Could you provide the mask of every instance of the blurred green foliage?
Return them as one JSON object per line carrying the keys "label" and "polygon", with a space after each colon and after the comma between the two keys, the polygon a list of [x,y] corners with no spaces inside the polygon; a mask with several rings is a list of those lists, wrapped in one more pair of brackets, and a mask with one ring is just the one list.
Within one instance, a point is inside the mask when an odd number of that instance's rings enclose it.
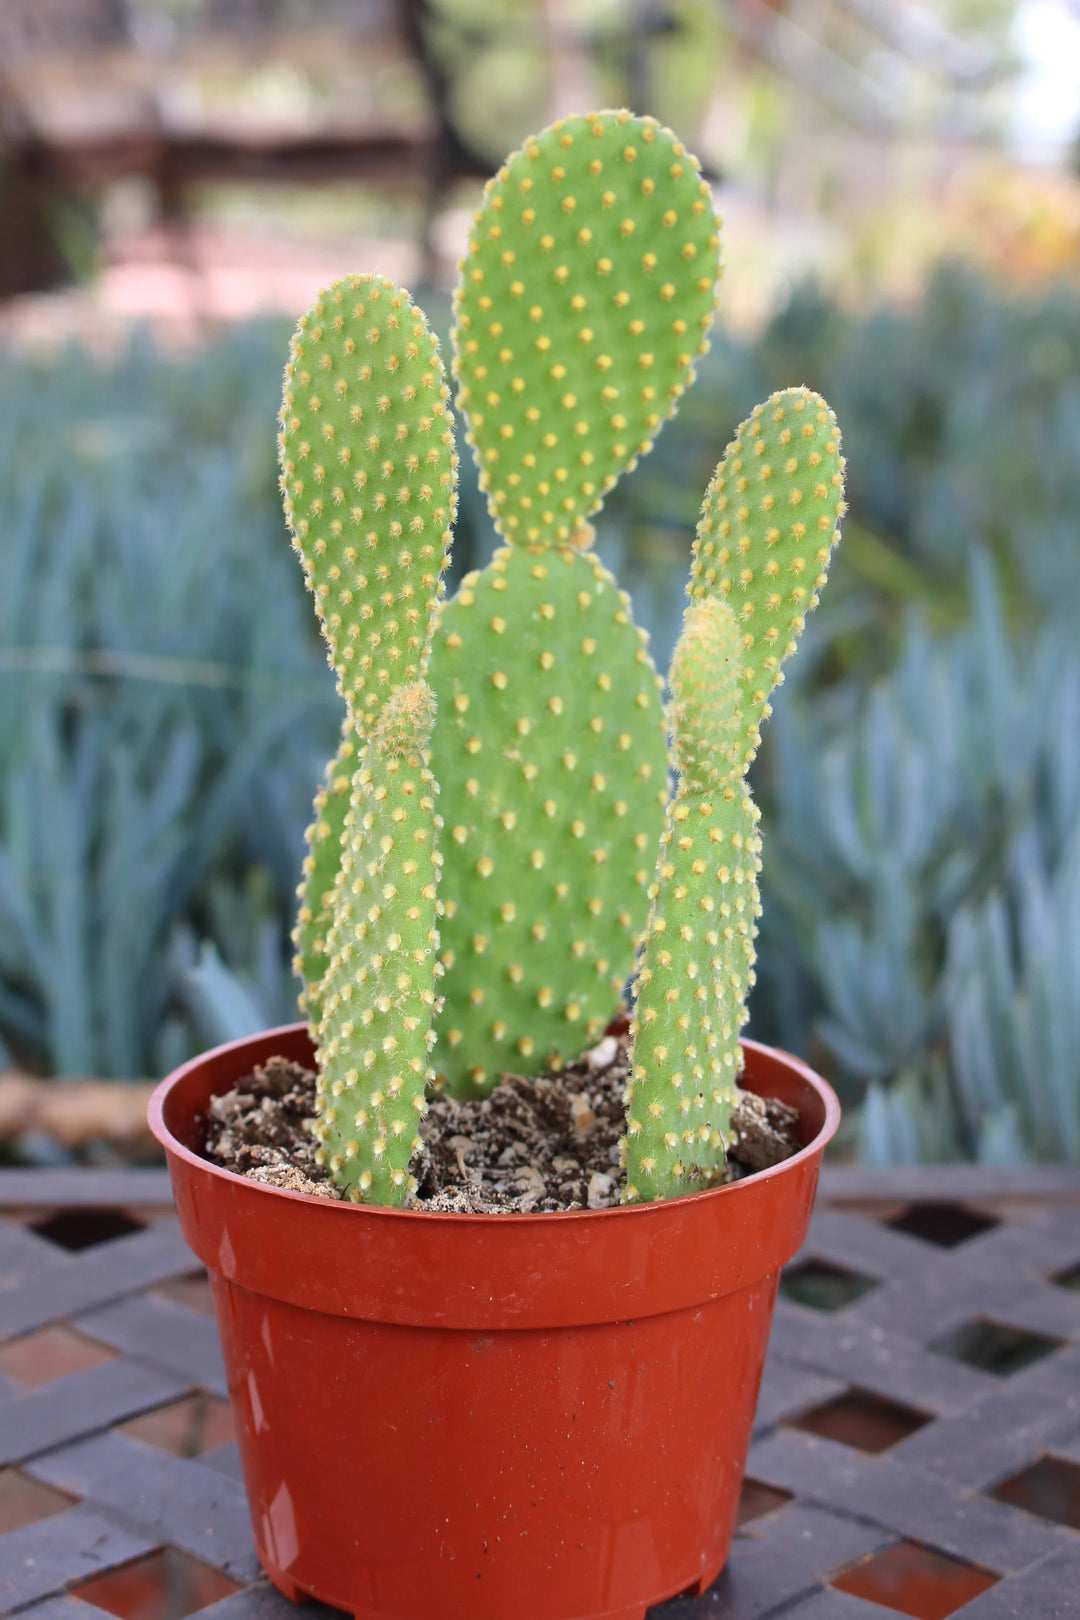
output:
{"label": "blurred green foliage", "polygon": [[[965,271],[939,271],[915,307],[852,316],[806,288],[753,344],[719,336],[678,418],[600,516],[598,548],[627,586],[663,667],[681,615],[690,541],[702,491],[736,423],[774,387],[804,382],[829,397],[843,426],[852,506],[830,587],[776,709],[754,782],[765,829],[764,923],[751,1033],[807,1054],[842,1087],[867,1159],[1080,1159],[1080,658],[1072,647],[1080,584],[1080,302],[1070,291],[1010,302]],[[50,365],[8,355],[0,364],[6,408],[0,432],[0,684],[0,1034],[10,1059],[51,1073],[157,1074],[205,1042],[295,1016],[286,938],[312,790],[338,735],[338,703],[281,523],[274,480],[274,426],[285,333],[271,324],[238,332],[197,353],[165,359],[142,341],[111,366],[70,351]],[[494,542],[471,468],[465,467],[454,572],[485,562]]]}
{"label": "blurred green foliage", "polygon": [[310,789],[336,730],[336,701],[279,523],[273,429],[281,335],[261,329],[181,361],[167,361],[141,343],[112,368],[70,351],[48,367],[10,356],[3,363],[4,421],[0,434],[0,531],[3,547],[0,640],[0,1033],[14,1060],[62,1074],[137,1075],[160,1071],[201,1040],[186,1003],[187,971],[202,940],[263,976],[276,1012],[287,1007],[280,941]]}

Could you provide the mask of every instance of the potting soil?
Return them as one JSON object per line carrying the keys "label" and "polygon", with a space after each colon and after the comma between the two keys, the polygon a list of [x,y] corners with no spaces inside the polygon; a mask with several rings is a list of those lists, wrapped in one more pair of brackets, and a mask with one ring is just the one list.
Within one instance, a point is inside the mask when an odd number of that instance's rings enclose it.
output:
{"label": "potting soil", "polygon": [[[432,1211],[476,1213],[520,1213],[608,1208],[619,1203],[619,1139],[625,1129],[624,1094],[629,1072],[626,1039],[609,1036],[560,1072],[534,1078],[507,1074],[488,1096],[461,1101],[436,1093],[418,1129],[424,1145],[411,1164],[419,1185],[407,1207]],[[213,1163],[258,1181],[318,1196],[341,1198],[327,1168],[317,1162],[313,1123],[317,1109],[315,1072],[283,1058],[273,1058],[230,1092],[213,1100],[204,1153]],[[799,1150],[796,1111],[779,1101],[743,1092],[732,1116],[732,1138],[727,1155],[728,1179],[737,1179],[780,1162]]]}

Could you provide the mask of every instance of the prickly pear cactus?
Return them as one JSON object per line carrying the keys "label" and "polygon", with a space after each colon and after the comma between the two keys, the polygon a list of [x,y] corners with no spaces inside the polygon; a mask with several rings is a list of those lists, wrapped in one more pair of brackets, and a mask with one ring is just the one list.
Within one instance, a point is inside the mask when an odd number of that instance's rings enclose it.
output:
{"label": "prickly pear cactus", "polygon": [[384,278],[352,275],[333,285],[298,324],[285,373],[279,449],[284,510],[327,643],[329,659],[348,707],[342,742],[316,798],[295,940],[306,1008],[314,1025],[318,1018],[317,987],[327,966],[328,897],[333,886],[357,741],[362,743],[390,691],[424,673],[456,508],[457,467],[447,386],[435,339],[406,293]]}
{"label": "prickly pear cactus", "polygon": [[610,112],[557,123],[511,157],[484,193],[456,297],[455,373],[488,506],[505,545],[439,609],[458,474],[448,393],[434,338],[406,294],[385,279],[355,276],[334,284],[300,323],[289,356],[279,439],[285,509],[347,709],[341,743],[316,799],[295,941],[305,1003],[318,1043],[321,1154],[350,1196],[393,1206],[414,1190],[408,1167],[435,1067],[457,1093],[489,1088],[504,1067],[533,1072],[575,1056],[602,1031],[643,941],[634,1012],[626,1146],[627,1199],[666,1197],[721,1176],[753,965],[760,841],[745,778],[773,686],[823,583],[842,505],[843,466],[833,413],[806,388],[775,395],[743,424],[709,487],[694,549],[689,609],[671,669],[671,740],[678,785],[668,803],[666,727],[655,673],[626,598],[592,552],[589,517],[674,411],[705,345],[719,264],[716,222],[695,160],[655,121]]}
{"label": "prickly pear cactus", "polygon": [[760,742],[760,722],[770,712],[768,700],[823,585],[843,509],[843,461],[835,416],[820,396],[796,387],[775,394],[741,425],[706,493],[694,548],[688,609],[670,670],[672,743],[679,780],[666,817],[634,997],[624,1196],[631,1201],[669,1197],[725,1175],[725,1140],[742,1060],[738,1040],[754,975],[760,837],[745,775]]}
{"label": "prickly pear cactus", "polygon": [[666,797],[666,744],[656,676],[627,602],[592,552],[588,519],[620,476],[646,451],[687,387],[712,318],[719,259],[717,224],[696,160],[656,122],[619,112],[565,120],[524,144],[490,182],[472,230],[456,301],[454,370],[483,489],[497,529],[509,544],[442,610],[430,674],[440,702],[431,753],[446,824],[441,927],[446,999],[438,1024],[438,1069],[457,1093],[490,1087],[502,1068],[534,1073],[575,1056],[604,1028],[631,968]]}
{"label": "prickly pear cactus", "polygon": [[317,796],[297,938],[307,1007],[318,1041],[321,1149],[339,1182],[354,1196],[385,1204],[401,1203],[411,1189],[408,1167],[428,1079],[439,963],[436,912],[439,820],[427,754],[435,701],[425,677],[456,501],[456,461],[448,391],[435,339],[407,294],[385,279],[354,275],[330,287],[298,325],[287,369],[279,441],[285,509],[348,712],[342,745]]}

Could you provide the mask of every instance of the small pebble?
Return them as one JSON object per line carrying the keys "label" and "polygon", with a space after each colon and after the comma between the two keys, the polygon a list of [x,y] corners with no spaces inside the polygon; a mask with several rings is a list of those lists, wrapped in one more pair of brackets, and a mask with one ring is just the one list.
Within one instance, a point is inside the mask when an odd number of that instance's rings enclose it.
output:
{"label": "small pebble", "polygon": [[595,1209],[607,1207],[614,1201],[612,1195],[615,1190],[614,1177],[601,1172],[593,1172],[588,1183],[587,1204],[590,1209]]}
{"label": "small pebble", "polygon": [[595,1072],[609,1068],[615,1061],[619,1052],[619,1042],[615,1036],[605,1036],[595,1047],[585,1054],[585,1061],[590,1069]]}

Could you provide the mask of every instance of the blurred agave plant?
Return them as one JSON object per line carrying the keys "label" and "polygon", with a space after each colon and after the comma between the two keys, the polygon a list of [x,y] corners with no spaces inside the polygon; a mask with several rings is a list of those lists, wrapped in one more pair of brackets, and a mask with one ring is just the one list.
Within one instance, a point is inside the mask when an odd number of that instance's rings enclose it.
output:
{"label": "blurred agave plant", "polygon": [[1009,650],[991,572],[983,563],[976,570],[973,627],[935,646],[913,625],[899,670],[842,716],[821,699],[794,705],[779,719],[772,781],[774,838],[767,882],[765,972],[800,980],[804,1023],[791,1039],[820,1039],[855,1092],[866,1089],[862,1137],[864,1157],[877,1163],[967,1157],[995,1160],[1080,1158],[1080,966],[1076,922],[1080,909],[1080,780],[1075,741],[1080,713],[1080,662],[1051,630],[1019,669]]}
{"label": "blurred agave plant", "polygon": [[[6,562],[0,614],[0,1034],[12,1059],[59,1074],[133,1076],[155,1071],[201,1041],[188,1009],[180,924],[222,935],[209,897],[231,863],[278,868],[282,911],[304,822],[302,799],[289,787],[332,733],[332,693],[290,571],[274,553],[279,530],[269,458],[256,450],[259,413],[244,374],[260,353],[255,336],[246,333],[221,355],[165,364],[139,348],[113,373],[75,355],[49,371],[24,360],[7,361],[9,396],[17,400],[0,433],[0,513]],[[230,570],[221,575],[220,536],[230,536]],[[272,372],[261,415],[273,414]]]}

